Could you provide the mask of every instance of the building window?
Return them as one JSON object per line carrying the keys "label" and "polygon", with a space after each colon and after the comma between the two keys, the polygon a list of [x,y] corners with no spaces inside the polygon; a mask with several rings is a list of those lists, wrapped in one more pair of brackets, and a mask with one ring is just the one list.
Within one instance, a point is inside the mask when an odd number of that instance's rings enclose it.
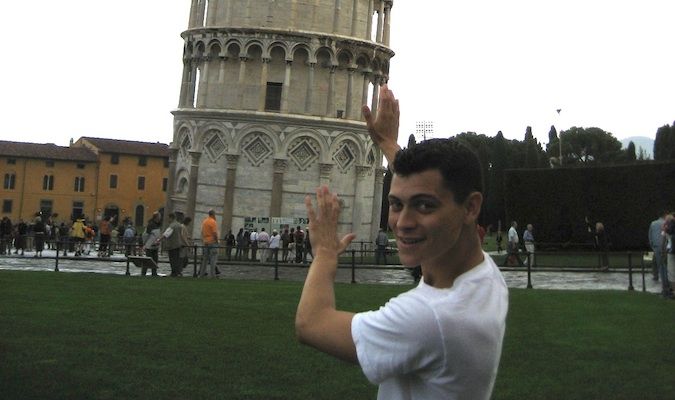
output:
{"label": "building window", "polygon": [[8,200],[6,198],[3,202],[2,212],[8,214],[12,212],[12,200]]}
{"label": "building window", "polygon": [[7,164],[14,165],[16,164],[16,159],[12,158],[8,158],[7,160]]}
{"label": "building window", "polygon": [[117,154],[111,154],[111,158],[110,160],[111,164],[119,164],[119,155]]}
{"label": "building window", "polygon": [[139,166],[146,166],[147,164],[147,157],[145,156],[139,156],[138,163]]}
{"label": "building window", "polygon": [[112,174],[110,175],[109,184],[109,188],[112,189],[116,189],[118,185],[118,177],[116,174]]}
{"label": "building window", "polygon": [[54,167],[55,163],[53,160],[48,160],[44,163],[47,165],[45,166],[50,168]]}
{"label": "building window", "polygon": [[135,211],[135,225],[140,227],[144,225],[145,221],[144,220],[144,206],[142,205],[137,205]]}
{"label": "building window", "polygon": [[164,158],[163,161],[164,168],[168,168],[169,166],[169,158]]}
{"label": "building window", "polygon": [[72,218],[75,219],[82,217],[83,217],[84,206],[84,202],[79,201],[75,201],[73,202],[72,211]]}
{"label": "building window", "polygon": [[167,191],[168,185],[168,178],[163,178],[162,183],[162,191],[165,192]]}
{"label": "building window", "polygon": [[83,177],[75,177],[74,187],[74,191],[77,192],[84,192],[85,188],[85,178]]}
{"label": "building window", "polygon": [[54,186],[54,176],[52,175],[44,175],[43,178],[43,190],[47,190],[49,191],[53,190]]}
{"label": "building window", "polygon": [[145,188],[145,177],[143,176],[139,176],[138,179],[138,185],[137,183],[138,190],[144,190]]}
{"label": "building window", "polygon": [[4,175],[4,180],[3,189],[7,190],[11,190],[15,189],[16,174],[12,173],[8,173]]}
{"label": "building window", "polygon": [[44,199],[40,201],[40,211],[42,215],[48,218],[48,217],[52,215],[53,207],[53,201],[51,200],[44,200]]}
{"label": "building window", "polygon": [[77,169],[85,169],[85,164],[81,163],[77,163]]}
{"label": "building window", "polygon": [[267,84],[265,102],[265,111],[280,111],[282,91],[282,83],[268,82]]}

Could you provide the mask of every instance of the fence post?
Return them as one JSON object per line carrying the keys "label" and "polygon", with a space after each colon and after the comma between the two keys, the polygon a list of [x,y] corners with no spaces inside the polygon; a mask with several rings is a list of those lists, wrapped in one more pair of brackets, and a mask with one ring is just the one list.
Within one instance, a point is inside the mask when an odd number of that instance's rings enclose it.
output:
{"label": "fence post", "polygon": [[528,281],[527,286],[528,289],[532,289],[533,288],[531,280],[531,254],[529,251],[527,254],[527,277]]}
{"label": "fence post", "polygon": [[641,265],[642,283],[642,291],[644,292],[646,291],[645,276],[645,275],[644,254],[641,254]]}
{"label": "fence post", "polygon": [[351,283],[356,283],[355,276],[355,250],[352,250],[351,268],[351,272],[352,276]]}
{"label": "fence post", "polygon": [[58,240],[56,243],[56,248],[55,267],[55,272],[59,272],[59,253],[60,249],[59,242]]}
{"label": "fence post", "polygon": [[193,265],[193,277],[197,277],[197,245],[194,245],[193,248],[194,252]]}
{"label": "fence post", "polygon": [[129,255],[127,255],[126,258],[126,270],[125,274],[126,276],[130,276],[130,264]]}
{"label": "fence post", "polygon": [[634,290],[632,278],[632,253],[629,253],[628,255],[629,267],[629,285],[628,289],[629,291],[633,291]]}
{"label": "fence post", "polygon": [[274,259],[274,265],[275,275],[274,280],[279,280],[278,269],[278,250],[275,254]]}

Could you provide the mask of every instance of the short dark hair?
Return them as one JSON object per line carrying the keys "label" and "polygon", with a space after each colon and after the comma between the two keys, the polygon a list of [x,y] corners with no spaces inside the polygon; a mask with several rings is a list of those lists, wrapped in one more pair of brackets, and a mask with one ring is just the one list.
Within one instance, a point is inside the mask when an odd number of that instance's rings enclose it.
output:
{"label": "short dark hair", "polygon": [[393,163],[395,174],[403,177],[413,174],[435,169],[439,170],[443,178],[446,188],[453,192],[456,203],[463,203],[471,192],[483,192],[483,181],[482,170],[479,159],[470,148],[456,139],[429,139],[404,149],[398,152]]}

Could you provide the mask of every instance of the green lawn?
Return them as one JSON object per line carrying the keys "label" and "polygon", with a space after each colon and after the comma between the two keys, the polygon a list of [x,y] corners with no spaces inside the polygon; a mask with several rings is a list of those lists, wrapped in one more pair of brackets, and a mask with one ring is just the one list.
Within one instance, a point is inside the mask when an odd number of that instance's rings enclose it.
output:
{"label": "green lawn", "polygon": [[[295,342],[292,320],[302,284],[295,282],[240,281],[152,278],[63,273],[0,271],[0,399],[375,399],[377,388],[369,384],[357,367],[340,362]],[[667,399],[675,395],[675,302],[637,292],[513,290],[501,365],[493,397],[497,399]],[[356,311],[376,308],[409,286],[337,285],[338,307]]]}

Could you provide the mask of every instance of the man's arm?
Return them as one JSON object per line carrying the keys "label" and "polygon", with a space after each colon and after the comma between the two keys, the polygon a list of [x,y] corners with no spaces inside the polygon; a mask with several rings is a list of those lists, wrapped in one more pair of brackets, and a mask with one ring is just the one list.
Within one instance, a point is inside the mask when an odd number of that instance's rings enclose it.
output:
{"label": "man's arm", "polygon": [[392,92],[386,84],[380,87],[379,101],[377,112],[374,119],[370,109],[367,105],[362,106],[362,111],[365,118],[370,136],[374,143],[381,149],[387,160],[389,166],[393,171],[393,164],[396,153],[401,149],[397,142],[399,126],[399,115],[400,117],[399,103]]}
{"label": "man's arm", "polygon": [[336,195],[330,193],[327,186],[317,188],[317,210],[313,209],[309,195],[305,201],[310,221],[311,240],[314,254],[298,305],[295,322],[296,335],[301,343],[306,344],[341,359],[358,364],[355,345],[351,335],[351,323],[354,314],[336,310],[334,288],[334,282],[338,261],[338,256],[354,238],[355,234],[348,234],[339,241],[337,237],[337,223],[340,210],[340,206]]}

